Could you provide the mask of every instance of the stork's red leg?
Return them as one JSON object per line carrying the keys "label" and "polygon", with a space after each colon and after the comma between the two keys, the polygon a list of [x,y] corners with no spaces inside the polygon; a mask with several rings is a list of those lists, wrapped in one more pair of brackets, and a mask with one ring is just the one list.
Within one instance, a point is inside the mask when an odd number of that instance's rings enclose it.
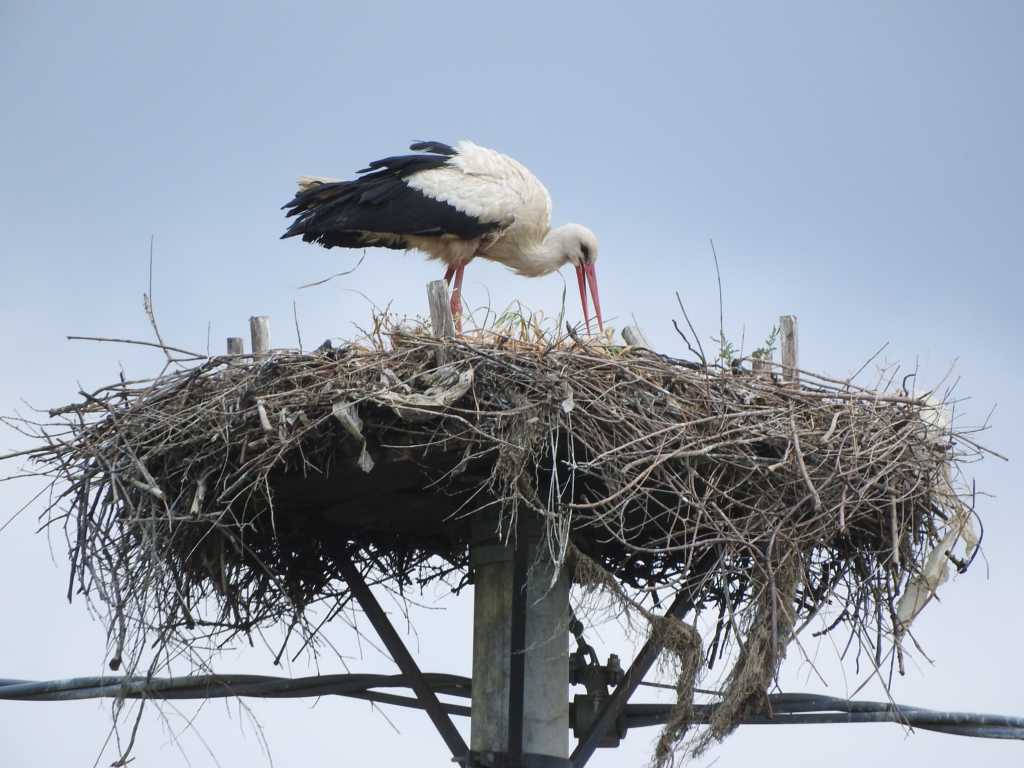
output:
{"label": "stork's red leg", "polygon": [[466,265],[463,263],[454,269],[454,285],[451,296],[450,305],[457,331],[461,334],[462,330],[461,317],[462,313],[461,292],[464,270]]}
{"label": "stork's red leg", "polygon": [[449,265],[445,273],[444,278],[445,282],[450,285],[453,275],[455,274],[456,268],[454,265]]}

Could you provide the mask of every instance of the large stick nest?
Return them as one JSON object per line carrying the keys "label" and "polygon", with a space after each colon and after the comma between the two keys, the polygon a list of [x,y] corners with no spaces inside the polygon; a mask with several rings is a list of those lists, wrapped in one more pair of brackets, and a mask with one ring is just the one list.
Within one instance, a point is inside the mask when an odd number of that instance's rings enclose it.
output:
{"label": "large stick nest", "polygon": [[[402,591],[442,578],[457,590],[470,575],[467,548],[477,519],[506,536],[517,513],[542,517],[550,556],[575,568],[596,566],[634,606],[688,588],[709,626],[703,660],[710,664],[738,634],[741,652],[730,679],[736,692],[722,734],[770,681],[795,630],[824,611],[869,643],[878,666],[913,618],[943,579],[950,561],[962,569],[974,548],[968,499],[954,488],[959,463],[981,455],[969,436],[953,431],[940,398],[866,389],[803,372],[800,385],[783,383],[773,374],[671,359],[640,349],[547,338],[511,339],[493,333],[440,341],[418,327],[375,330],[365,342],[308,353],[276,352],[265,358],[214,357],[143,382],[118,381],[54,412],[36,434],[44,440],[32,458],[54,481],[50,522],[62,521],[70,550],[71,586],[106,603],[114,661],[139,657],[145,638],[162,646],[202,642],[205,648],[279,622],[308,641],[316,629],[305,620],[319,603],[323,622],[339,612],[349,596],[336,564],[341,555],[354,557],[371,580]],[[957,540],[967,540],[967,552],[955,555]]]}

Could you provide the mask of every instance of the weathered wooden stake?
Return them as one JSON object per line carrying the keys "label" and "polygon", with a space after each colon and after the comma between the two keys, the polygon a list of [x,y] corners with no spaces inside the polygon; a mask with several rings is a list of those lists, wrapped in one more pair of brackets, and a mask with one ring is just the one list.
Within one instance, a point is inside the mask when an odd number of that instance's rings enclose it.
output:
{"label": "weathered wooden stake", "polygon": [[[455,338],[455,323],[451,310],[447,284],[444,280],[435,280],[427,284],[427,294],[433,334],[438,338]],[[438,366],[445,365],[446,357],[444,350],[439,348],[436,354],[436,358]]]}
{"label": "weathered wooden stake", "polygon": [[631,346],[640,348],[651,349],[650,344],[643,332],[638,326],[629,325],[622,328],[622,335],[627,344]]}
{"label": "weathered wooden stake", "polygon": [[240,355],[244,354],[244,340],[240,337],[228,337],[226,341],[227,343],[227,355]]}
{"label": "weathered wooden stake", "polygon": [[428,301],[432,326],[434,335],[440,338],[451,338],[455,336],[455,325],[451,310],[447,284],[444,280],[435,280],[427,284]]}
{"label": "weathered wooden stake", "polygon": [[250,318],[250,326],[252,353],[257,360],[265,357],[269,354],[270,346],[270,338],[269,317],[265,316],[254,316]]}
{"label": "weathered wooden stake", "polygon": [[780,346],[783,381],[795,386],[799,386],[799,354],[797,316],[792,315],[784,315],[779,317]]}
{"label": "weathered wooden stake", "polygon": [[770,378],[770,367],[767,360],[765,358],[755,357],[751,361],[751,370],[754,375],[759,378]]}

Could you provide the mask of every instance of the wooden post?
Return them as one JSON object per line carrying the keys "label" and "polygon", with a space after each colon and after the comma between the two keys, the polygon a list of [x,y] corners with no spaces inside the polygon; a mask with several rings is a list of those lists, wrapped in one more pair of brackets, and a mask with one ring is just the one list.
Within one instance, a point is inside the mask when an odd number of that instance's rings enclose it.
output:
{"label": "wooden post", "polygon": [[252,352],[256,360],[264,358],[269,354],[270,346],[270,338],[269,317],[265,316],[254,316],[250,318],[250,327]]}
{"label": "wooden post", "polygon": [[751,359],[751,370],[754,376],[758,378],[770,379],[770,368],[766,359],[759,357],[755,357]]}
{"label": "wooden post", "polygon": [[442,280],[435,280],[427,284],[428,301],[432,326],[434,335],[439,338],[453,338],[455,334],[455,323],[451,312],[450,301],[446,282]]}
{"label": "wooden post", "polygon": [[797,317],[793,315],[784,315],[779,317],[780,346],[782,370],[782,377],[784,382],[795,386],[799,386],[799,351]]}
{"label": "wooden post", "polygon": [[[455,324],[451,310],[447,284],[444,280],[435,280],[427,284],[427,294],[433,334],[438,338],[455,338]],[[443,366],[446,362],[446,355],[444,349],[438,348],[436,355],[437,366]]]}
{"label": "wooden post", "polygon": [[622,328],[622,334],[623,338],[629,346],[644,348],[650,350],[651,346],[641,329],[637,326],[629,325]]}
{"label": "wooden post", "polygon": [[227,355],[240,355],[244,354],[244,340],[240,337],[228,337],[226,341],[227,343]]}

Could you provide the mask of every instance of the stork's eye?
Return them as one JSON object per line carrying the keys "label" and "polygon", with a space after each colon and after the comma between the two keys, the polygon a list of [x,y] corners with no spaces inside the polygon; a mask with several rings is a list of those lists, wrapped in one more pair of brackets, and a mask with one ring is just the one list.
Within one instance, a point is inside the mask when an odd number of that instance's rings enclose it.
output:
{"label": "stork's eye", "polygon": [[585,244],[581,244],[581,248],[582,254],[584,260],[588,260],[590,255],[590,251],[589,247]]}

